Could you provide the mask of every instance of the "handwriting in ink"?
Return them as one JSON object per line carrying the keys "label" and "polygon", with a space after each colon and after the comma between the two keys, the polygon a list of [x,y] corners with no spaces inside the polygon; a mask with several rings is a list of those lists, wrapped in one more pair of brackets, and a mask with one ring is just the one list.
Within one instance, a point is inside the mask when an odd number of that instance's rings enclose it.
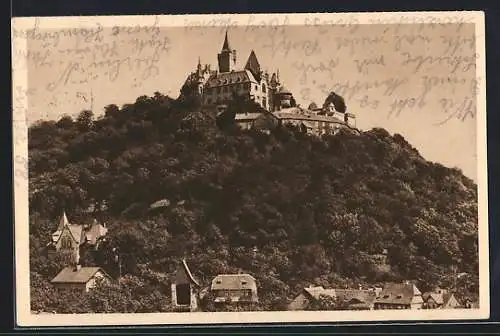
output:
{"label": "handwriting in ink", "polygon": [[475,53],[473,56],[429,56],[419,55],[415,56],[411,53],[407,52],[403,52],[402,54],[405,58],[402,63],[402,65],[414,65],[413,73],[417,73],[423,69],[424,65],[431,66],[435,65],[440,66],[450,66],[450,73],[455,74],[459,69],[463,72],[466,72],[470,70],[474,69],[477,56]]}
{"label": "handwriting in ink", "polygon": [[359,73],[367,74],[368,72],[368,68],[373,65],[378,66],[386,66],[385,62],[384,55],[380,55],[375,57],[367,59],[355,59],[354,62]]}
{"label": "handwriting in ink", "polygon": [[443,111],[447,116],[445,119],[435,124],[436,126],[440,126],[448,122],[453,119],[456,119],[462,122],[466,120],[475,118],[476,112],[475,104],[475,100],[468,96],[465,96],[461,101],[457,102],[455,100],[447,98],[442,98],[439,102]]}
{"label": "handwriting in ink", "polygon": [[327,63],[320,62],[317,64],[307,64],[303,61],[299,62],[295,62],[291,65],[296,69],[300,71],[300,84],[307,84],[308,74],[311,72],[315,73],[319,72],[322,73],[327,72],[330,79],[334,79],[334,70],[340,62],[338,57],[334,59],[330,59]]}

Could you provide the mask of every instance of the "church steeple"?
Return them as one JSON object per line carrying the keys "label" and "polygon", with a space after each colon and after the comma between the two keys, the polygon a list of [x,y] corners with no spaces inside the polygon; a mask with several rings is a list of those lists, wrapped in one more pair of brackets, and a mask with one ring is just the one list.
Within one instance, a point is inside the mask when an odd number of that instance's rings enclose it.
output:
{"label": "church steeple", "polygon": [[221,52],[218,55],[219,72],[223,73],[224,72],[229,72],[233,70],[236,62],[236,51],[232,49],[231,48],[229,43],[228,32],[226,29],[225,37]]}

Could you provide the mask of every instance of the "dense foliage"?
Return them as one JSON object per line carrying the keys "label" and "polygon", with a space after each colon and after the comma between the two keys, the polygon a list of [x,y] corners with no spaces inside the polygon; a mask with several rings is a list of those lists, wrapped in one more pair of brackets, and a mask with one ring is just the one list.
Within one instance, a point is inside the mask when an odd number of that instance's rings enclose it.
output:
{"label": "dense foliage", "polygon": [[[460,299],[478,297],[477,207],[476,185],[459,171],[426,161],[400,134],[391,135],[381,128],[355,134],[347,131],[319,138],[307,135],[292,127],[279,127],[269,134],[226,127],[219,131],[215,118],[201,112],[196,100],[186,98],[175,100],[157,93],[152,97],[139,97],[135,103],[123,106],[108,105],[102,117],[96,119],[91,111],[84,111],[74,120],[68,115],[57,121],[42,121],[29,128],[30,245],[32,292],[32,309],[63,312],[137,312],[170,310],[169,278],[185,256],[193,273],[206,286],[217,273],[245,271],[257,277],[260,302],[256,309],[284,309],[286,302],[307,284],[340,287],[414,279],[422,291],[436,286],[455,287]],[[119,274],[111,248],[119,248],[123,279],[120,284],[104,285],[87,294],[55,294],[48,281],[62,268],[61,256],[47,256],[45,248],[64,208],[71,222],[83,223],[94,218],[107,222],[110,237],[96,252],[83,252],[82,264],[103,266],[113,277]],[[99,210],[104,204],[107,210],[89,214],[85,211],[90,205]],[[150,204],[165,199],[167,206],[151,209]],[[380,261],[384,249],[387,253],[387,262]],[[454,274],[468,273],[457,280]]]}

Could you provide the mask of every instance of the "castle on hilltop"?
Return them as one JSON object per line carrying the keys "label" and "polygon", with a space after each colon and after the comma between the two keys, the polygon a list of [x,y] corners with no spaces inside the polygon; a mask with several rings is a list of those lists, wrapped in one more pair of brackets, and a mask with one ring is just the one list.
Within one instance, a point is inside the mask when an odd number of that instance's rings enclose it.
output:
{"label": "castle on hilltop", "polygon": [[268,71],[263,71],[254,50],[251,51],[243,69],[236,69],[237,53],[230,45],[227,30],[222,47],[218,57],[218,69],[212,69],[210,64],[202,65],[199,58],[196,69],[189,74],[181,90],[181,94],[198,96],[204,110],[212,110],[218,113],[222,113],[233,99],[237,96],[248,102],[252,102],[261,108],[259,112],[242,110],[236,112],[235,121],[243,128],[250,128],[265,124],[269,126],[269,122],[259,122],[263,119],[272,119],[273,124],[286,123],[294,124],[303,128],[309,133],[322,134],[334,132],[345,126],[353,127],[355,123],[355,116],[345,111],[336,110],[333,102],[326,101],[321,108],[303,108],[297,105],[292,93],[280,81],[279,70],[269,75]]}

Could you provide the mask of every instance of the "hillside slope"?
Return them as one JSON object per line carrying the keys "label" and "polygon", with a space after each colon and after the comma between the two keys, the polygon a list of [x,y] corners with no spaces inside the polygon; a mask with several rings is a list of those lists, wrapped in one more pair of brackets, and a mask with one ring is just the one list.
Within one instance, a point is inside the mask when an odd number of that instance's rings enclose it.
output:
{"label": "hillside slope", "polygon": [[[217,273],[247,271],[258,279],[261,304],[254,309],[282,309],[287,299],[293,297],[301,287],[312,283],[325,286],[353,286],[411,279],[417,280],[421,289],[455,285],[460,298],[476,298],[478,293],[477,214],[477,186],[459,171],[426,161],[401,135],[391,135],[383,129],[374,129],[358,135],[347,132],[321,138],[306,135],[291,127],[282,127],[268,134],[231,128],[219,132],[213,119],[199,112],[195,102],[174,100],[157,93],[152,97],[142,97],[120,109],[114,105],[107,106],[104,117],[94,120],[91,111],[83,111],[75,121],[66,116],[57,121],[43,121],[29,128],[30,244],[32,287],[32,309],[65,311],[168,311],[168,278],[182,257],[186,257],[193,273],[206,285]],[[64,208],[71,222],[82,223],[96,217],[109,223],[109,241],[98,252],[84,254],[82,263],[103,265],[112,275],[117,275],[117,266],[110,252],[112,247],[118,247],[122,257],[124,282],[120,287],[104,288],[83,297],[55,297],[48,283],[61,266],[57,258],[45,256],[44,248]],[[93,214],[83,212],[91,205],[98,208],[105,203],[108,211]],[[164,198],[170,205],[152,211],[148,206]],[[470,274],[455,282],[455,272]]]}

